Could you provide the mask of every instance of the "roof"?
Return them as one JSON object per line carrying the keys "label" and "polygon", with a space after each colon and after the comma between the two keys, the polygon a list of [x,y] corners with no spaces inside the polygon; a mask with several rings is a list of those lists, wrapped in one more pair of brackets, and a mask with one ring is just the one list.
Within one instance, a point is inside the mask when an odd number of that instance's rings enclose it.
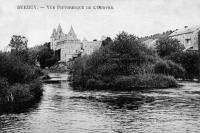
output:
{"label": "roof", "polygon": [[156,41],[159,39],[149,39],[145,41],[142,42],[148,47],[155,48]]}
{"label": "roof", "polygon": [[54,28],[52,33],[51,38],[56,38],[54,39],[62,41],[65,40],[75,40],[75,41],[79,40],[76,35],[72,26],[71,27],[69,32],[68,33],[68,34],[63,33],[62,30],[61,26],[59,23],[57,30]]}
{"label": "roof", "polygon": [[191,33],[195,31],[200,30],[200,25],[196,25],[198,26],[185,27],[185,28],[174,31],[173,33],[169,35],[170,37],[184,34]]}

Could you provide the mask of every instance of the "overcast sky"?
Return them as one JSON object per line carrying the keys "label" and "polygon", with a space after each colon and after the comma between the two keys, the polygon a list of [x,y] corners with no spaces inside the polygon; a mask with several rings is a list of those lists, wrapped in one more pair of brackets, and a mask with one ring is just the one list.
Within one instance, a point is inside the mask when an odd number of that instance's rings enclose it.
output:
{"label": "overcast sky", "polygon": [[[100,39],[102,35],[114,37],[118,33],[121,31],[127,31],[128,33],[132,33],[138,36],[143,36],[166,31],[167,30],[180,29],[187,25],[187,26],[200,25],[200,0],[131,0],[0,0],[0,49],[3,50],[9,42],[12,35],[23,35],[27,37],[29,42],[28,43],[28,47],[41,44],[50,40],[50,36],[54,27],[57,28],[58,24],[60,23],[65,33],[69,31],[71,25],[73,26],[78,38],[82,40],[85,36],[86,40]],[[76,6],[94,6],[98,5],[103,6],[112,6],[115,8],[112,10],[48,10],[47,8],[36,10],[17,10],[17,5],[33,5],[42,6],[53,5]]]}

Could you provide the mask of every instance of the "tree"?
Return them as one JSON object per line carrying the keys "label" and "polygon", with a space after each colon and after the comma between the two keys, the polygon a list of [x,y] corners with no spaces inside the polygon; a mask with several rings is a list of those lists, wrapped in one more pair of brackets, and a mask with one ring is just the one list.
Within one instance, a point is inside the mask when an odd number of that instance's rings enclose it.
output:
{"label": "tree", "polygon": [[12,55],[17,57],[18,58],[23,62],[24,62],[28,63],[29,59],[29,57],[27,45],[28,41],[26,37],[18,35],[13,35],[11,38],[10,42],[8,46],[11,47],[11,53]]}
{"label": "tree", "polygon": [[14,49],[14,51],[18,51],[27,50],[27,45],[28,41],[26,37],[18,35],[13,35],[10,41],[9,47],[10,46],[13,52]]}
{"label": "tree", "polygon": [[106,38],[106,39],[102,41],[102,46],[104,46],[111,45],[113,42],[111,38],[109,37]]}
{"label": "tree", "polygon": [[200,30],[198,33],[198,71],[199,69],[198,75],[199,83],[200,81]]}
{"label": "tree", "polygon": [[41,48],[39,51],[37,59],[40,64],[41,68],[50,67],[54,65],[57,61],[56,57],[55,56],[54,51],[50,49],[50,43],[45,43]]}
{"label": "tree", "polygon": [[176,39],[166,38],[163,38],[159,39],[156,43],[156,47],[158,55],[162,57],[170,56],[172,54],[183,51],[185,49],[184,45],[180,44],[180,42]]}

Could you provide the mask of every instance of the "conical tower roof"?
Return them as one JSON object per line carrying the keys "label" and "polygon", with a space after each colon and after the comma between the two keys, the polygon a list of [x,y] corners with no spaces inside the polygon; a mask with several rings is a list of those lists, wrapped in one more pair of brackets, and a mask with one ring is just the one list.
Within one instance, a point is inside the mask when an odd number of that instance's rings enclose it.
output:
{"label": "conical tower roof", "polygon": [[71,40],[77,40],[77,37],[72,26],[71,26],[70,30],[68,34],[68,38]]}
{"label": "conical tower roof", "polygon": [[68,34],[75,35],[75,33],[73,28],[72,25]]}
{"label": "conical tower roof", "polygon": [[56,29],[54,27],[51,37],[54,38],[55,38],[57,33],[56,34]]}
{"label": "conical tower roof", "polygon": [[57,30],[58,33],[62,32],[62,29],[60,24],[59,23]]}

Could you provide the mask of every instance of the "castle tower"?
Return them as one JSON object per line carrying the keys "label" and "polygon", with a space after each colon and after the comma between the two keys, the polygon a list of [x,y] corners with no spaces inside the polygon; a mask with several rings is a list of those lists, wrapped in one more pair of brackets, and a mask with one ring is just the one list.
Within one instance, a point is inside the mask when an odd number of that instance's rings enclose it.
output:
{"label": "castle tower", "polygon": [[50,38],[51,40],[50,39],[51,46],[50,44],[51,49],[54,49],[54,43],[56,39],[57,33],[55,28],[54,28]]}
{"label": "castle tower", "polygon": [[78,39],[76,35],[72,26],[71,26],[70,30],[67,35],[69,40],[78,40]]}
{"label": "castle tower", "polygon": [[62,29],[60,24],[59,23],[57,30],[57,34],[56,39],[60,40],[63,34]]}

